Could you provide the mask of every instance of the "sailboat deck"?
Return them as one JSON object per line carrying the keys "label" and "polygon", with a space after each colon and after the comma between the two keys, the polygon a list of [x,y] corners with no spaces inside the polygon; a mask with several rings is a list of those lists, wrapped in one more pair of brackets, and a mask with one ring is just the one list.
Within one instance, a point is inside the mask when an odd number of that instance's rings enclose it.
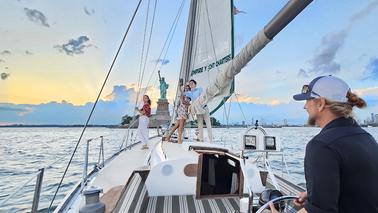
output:
{"label": "sailboat deck", "polygon": [[[107,212],[133,212],[150,213],[155,212],[159,213],[188,212],[188,213],[195,212],[207,213],[216,212],[230,212],[234,213],[239,211],[240,198],[235,196],[211,198],[212,199],[196,199],[195,195],[158,196],[149,196],[145,182],[150,171],[147,167],[143,169],[135,170],[131,173],[127,183],[122,190],[117,203],[113,209],[107,209]],[[197,156],[198,153],[191,151],[187,151],[188,147],[196,144],[188,143],[181,144],[169,143],[162,143],[162,149],[167,159],[176,159],[181,157]],[[277,182],[284,194],[289,195],[293,195],[298,193],[304,189],[280,177],[277,176]],[[267,188],[273,188],[270,178],[267,178]],[[164,179],[159,180],[164,182]]]}
{"label": "sailboat deck", "polygon": [[114,211],[115,212],[124,213],[128,212],[153,213],[176,213],[180,212],[185,213],[197,213],[227,212],[232,213],[239,210],[239,197],[229,197],[214,199],[196,199],[194,195],[168,196],[161,196],[149,197],[143,180],[139,174],[135,173],[120,199]]}

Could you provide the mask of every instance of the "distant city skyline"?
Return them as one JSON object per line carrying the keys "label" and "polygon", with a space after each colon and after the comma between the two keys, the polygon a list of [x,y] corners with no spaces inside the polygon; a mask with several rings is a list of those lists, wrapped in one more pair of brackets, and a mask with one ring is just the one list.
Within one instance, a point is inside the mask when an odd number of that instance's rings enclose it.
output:
{"label": "distant city skyline", "polygon": [[[68,125],[85,123],[129,21],[137,4],[137,0],[124,1],[120,0],[68,0],[64,1],[12,0],[1,0],[0,5],[0,78],[0,125],[13,124],[59,124]],[[308,84],[315,76],[332,74],[345,80],[355,92],[367,101],[368,108],[354,112],[357,119],[363,122],[371,117],[371,113],[378,114],[378,28],[374,27],[378,16],[378,0],[348,1],[335,1],[319,0],[313,2],[247,65],[236,78],[235,95],[213,115],[222,123],[250,122],[252,118],[266,121],[266,123],[284,123],[284,119],[290,124],[306,124],[307,114],[303,108],[304,102],[296,102],[292,100],[292,95],[299,92],[303,84]],[[154,2],[143,1],[123,48],[106,85],[92,119],[91,124],[119,124],[123,115],[133,115],[137,95],[145,92],[152,97],[154,109],[159,95],[157,77],[157,73],[153,73],[155,67],[159,68],[170,85],[167,95],[171,109],[176,90],[188,15],[189,0],[185,0],[168,50],[161,50],[181,5],[182,1],[158,0],[156,6],[155,23],[152,29],[151,42],[147,56],[147,46],[142,50],[143,39],[149,40],[149,33],[144,37],[144,31],[150,32]],[[249,41],[282,7],[287,1],[265,0],[239,0],[234,2],[236,8],[242,12],[234,16],[234,36],[235,52],[238,53]],[[141,89],[137,85],[139,73],[146,64]],[[145,29],[147,7],[150,9],[149,23]],[[147,58],[142,62],[142,52]]]}

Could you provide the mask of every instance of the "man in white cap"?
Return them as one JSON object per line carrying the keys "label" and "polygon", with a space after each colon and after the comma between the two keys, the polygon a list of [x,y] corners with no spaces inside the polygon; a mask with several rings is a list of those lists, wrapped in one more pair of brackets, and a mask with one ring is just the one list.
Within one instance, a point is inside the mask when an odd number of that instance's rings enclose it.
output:
{"label": "man in white cap", "polygon": [[352,110],[354,106],[361,108],[366,106],[366,102],[353,93],[344,81],[334,76],[320,76],[311,81],[309,85],[303,85],[301,93],[293,96],[295,100],[299,101],[303,100],[306,101],[304,108],[308,113],[308,124],[320,126],[323,129],[307,144],[304,165],[307,191],[300,194],[295,204],[304,208],[299,212],[320,213],[336,213],[378,212],[378,144],[372,136],[360,127],[353,118]]}

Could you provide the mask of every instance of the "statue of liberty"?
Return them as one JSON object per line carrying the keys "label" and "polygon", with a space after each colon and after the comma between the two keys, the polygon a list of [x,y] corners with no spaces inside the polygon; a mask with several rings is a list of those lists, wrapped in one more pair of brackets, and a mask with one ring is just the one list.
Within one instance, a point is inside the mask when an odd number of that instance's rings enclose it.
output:
{"label": "statue of liberty", "polygon": [[169,86],[170,85],[165,82],[165,78],[160,76],[160,70],[158,71],[160,86],[160,99],[166,100],[167,90]]}

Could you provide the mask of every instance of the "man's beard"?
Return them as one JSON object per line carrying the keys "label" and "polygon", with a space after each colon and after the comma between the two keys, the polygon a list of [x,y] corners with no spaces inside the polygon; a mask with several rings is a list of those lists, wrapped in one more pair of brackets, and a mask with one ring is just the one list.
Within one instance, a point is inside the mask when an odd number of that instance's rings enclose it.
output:
{"label": "man's beard", "polygon": [[315,126],[316,124],[316,119],[313,117],[309,116],[308,119],[307,124],[310,126]]}

